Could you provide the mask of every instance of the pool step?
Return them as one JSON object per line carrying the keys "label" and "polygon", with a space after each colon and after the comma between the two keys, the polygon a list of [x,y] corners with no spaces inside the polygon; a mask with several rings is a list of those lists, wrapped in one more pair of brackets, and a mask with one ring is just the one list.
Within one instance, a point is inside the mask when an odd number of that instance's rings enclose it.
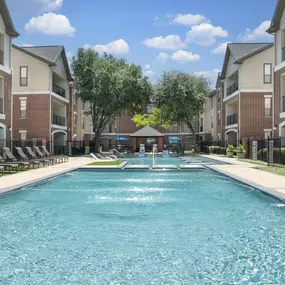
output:
{"label": "pool step", "polygon": [[150,168],[155,169],[178,169],[178,166],[176,165],[154,165]]}
{"label": "pool step", "polygon": [[204,169],[206,168],[202,165],[198,164],[183,164],[178,166],[180,167],[178,168],[183,169]]}
{"label": "pool step", "polygon": [[150,167],[150,165],[134,165],[136,164],[130,165],[129,164],[125,166],[124,169],[149,169]]}

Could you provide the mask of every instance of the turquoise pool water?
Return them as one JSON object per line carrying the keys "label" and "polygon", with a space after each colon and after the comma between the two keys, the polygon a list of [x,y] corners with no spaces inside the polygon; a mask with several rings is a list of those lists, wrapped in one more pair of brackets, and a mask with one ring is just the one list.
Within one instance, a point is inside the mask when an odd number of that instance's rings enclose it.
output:
{"label": "turquoise pool water", "polygon": [[196,285],[211,284],[285,284],[285,208],[281,202],[209,170],[191,172],[185,171],[155,171],[135,172],[125,171],[103,172],[74,172],[0,197],[0,285],[68,284],[84,285],[95,284],[192,284]]}
{"label": "turquoise pool water", "polygon": [[165,165],[170,164],[175,165],[186,164],[203,164],[207,165],[220,164],[225,164],[215,160],[211,159],[200,156],[194,156],[174,157],[153,157],[150,156],[146,157],[141,157],[127,158],[123,158],[123,160],[125,160],[129,162],[129,164],[151,165],[152,165],[154,161],[154,164],[160,164]]}

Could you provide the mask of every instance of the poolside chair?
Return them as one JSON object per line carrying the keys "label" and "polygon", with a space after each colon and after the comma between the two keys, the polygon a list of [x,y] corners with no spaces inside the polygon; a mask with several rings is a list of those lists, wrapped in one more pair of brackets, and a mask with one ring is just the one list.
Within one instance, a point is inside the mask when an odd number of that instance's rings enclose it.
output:
{"label": "poolside chair", "polygon": [[54,165],[56,163],[57,159],[54,157],[49,157],[47,156],[42,152],[38,146],[34,146],[35,153],[37,154],[39,158],[43,159],[47,159],[51,162],[50,163]]}
{"label": "poolside chair", "polygon": [[97,160],[112,161],[116,161],[118,160],[117,156],[115,159],[111,158],[111,156],[103,156],[102,154],[96,153],[98,154],[93,153],[92,153],[91,157],[92,156],[94,159],[96,156]]}
{"label": "poolside chair", "polygon": [[12,170],[16,171],[17,173],[19,170],[19,164],[9,163],[5,163],[5,161],[1,155],[0,156],[0,167],[3,167],[4,170],[8,170],[10,174]]}
{"label": "poolside chair", "polygon": [[97,156],[109,159],[110,158],[112,160],[118,160],[118,157],[114,155],[108,155],[100,153],[97,153]]}
{"label": "poolside chair", "polygon": [[35,166],[38,166],[38,168],[40,167],[40,163],[42,163],[38,160],[30,160],[23,151],[22,148],[18,147],[15,147],[16,150],[18,154],[22,161],[24,161],[28,162],[33,165],[33,168],[35,168]]}
{"label": "poolside chair", "polygon": [[68,158],[69,160],[68,156],[61,155],[57,156],[52,156],[48,151],[46,147],[47,146],[42,146],[42,150],[44,154],[48,157],[54,157],[60,160],[62,161],[60,162],[68,162]]}
{"label": "poolside chair", "polygon": [[18,161],[14,155],[12,153],[9,148],[5,147],[2,148],[4,153],[6,157],[6,163],[11,162],[13,164],[18,164],[21,168],[22,171],[25,167],[29,168],[30,166],[30,162],[26,161]]}
{"label": "poolside chair", "polygon": [[36,160],[40,161],[43,165],[44,166],[48,165],[48,167],[50,163],[49,159],[43,158],[38,158],[34,152],[32,151],[31,147],[26,147],[27,152],[29,156],[30,156],[32,160]]}

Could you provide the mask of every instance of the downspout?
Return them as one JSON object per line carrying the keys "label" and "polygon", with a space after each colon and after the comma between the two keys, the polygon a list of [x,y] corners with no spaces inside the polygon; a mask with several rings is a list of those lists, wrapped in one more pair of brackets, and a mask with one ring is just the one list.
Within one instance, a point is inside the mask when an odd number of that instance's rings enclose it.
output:
{"label": "downspout", "polygon": [[[274,125],[275,119],[275,95],[274,97],[275,91],[275,78],[274,69],[275,69],[273,65],[272,70],[272,138],[275,138],[275,123]],[[279,136],[281,136],[280,133]]]}

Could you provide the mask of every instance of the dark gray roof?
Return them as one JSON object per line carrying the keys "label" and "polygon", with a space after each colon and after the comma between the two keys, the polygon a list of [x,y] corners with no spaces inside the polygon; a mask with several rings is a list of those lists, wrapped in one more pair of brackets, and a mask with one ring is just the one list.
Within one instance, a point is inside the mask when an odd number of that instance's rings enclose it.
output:
{"label": "dark gray roof", "polygon": [[55,63],[62,52],[63,48],[63,46],[32,46],[30,47],[21,47],[21,48],[34,54],[50,62]]}
{"label": "dark gray roof", "polygon": [[272,20],[270,26],[267,31],[269,33],[274,33],[278,30],[280,29],[280,23],[285,6],[285,0],[279,0],[277,3]]}
{"label": "dark gray roof", "polygon": [[159,132],[151,127],[150,126],[146,126],[144,127],[131,135],[131,137],[158,137],[165,136]]}
{"label": "dark gray roof", "polygon": [[62,56],[65,67],[67,75],[69,81],[73,81],[73,79],[71,75],[69,66],[64,46],[38,46],[20,47],[13,44],[13,47],[26,53],[36,58],[45,62],[50,65],[55,65],[61,54]]}
{"label": "dark gray roof", "polygon": [[6,33],[12,37],[13,38],[15,38],[19,36],[19,34],[16,30],[15,28],[12,20],[5,0],[0,0],[0,13],[4,22],[6,30]]}
{"label": "dark gray roof", "polygon": [[274,46],[274,44],[272,43],[229,43],[227,46],[226,52],[221,75],[221,79],[225,78],[226,69],[228,64],[229,57],[232,56],[234,59],[234,64],[241,63],[245,60],[264,50]]}

